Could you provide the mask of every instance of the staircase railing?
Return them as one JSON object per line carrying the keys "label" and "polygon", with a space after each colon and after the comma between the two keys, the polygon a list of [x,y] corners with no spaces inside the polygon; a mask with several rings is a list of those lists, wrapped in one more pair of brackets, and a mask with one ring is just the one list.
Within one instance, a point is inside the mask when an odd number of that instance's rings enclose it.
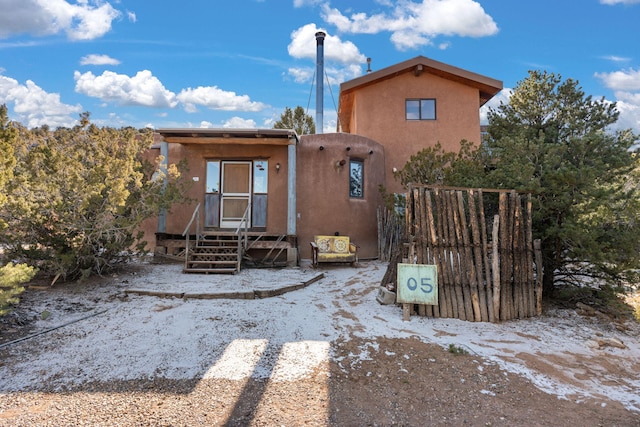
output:
{"label": "staircase railing", "polygon": [[[248,217],[251,210],[251,201],[249,201],[241,220],[235,232],[235,233],[238,238],[238,256],[237,271],[240,272],[240,266],[242,258],[247,248],[248,244]],[[244,232],[242,231],[244,226]]]}
{"label": "staircase railing", "polygon": [[185,268],[188,268],[189,255],[190,245],[190,234],[189,232],[194,221],[196,221],[196,234],[195,232],[196,240],[196,246],[201,236],[201,231],[200,212],[200,208],[201,204],[199,202],[194,210],[194,211],[190,220],[182,234],[182,237],[186,235],[185,258]]}

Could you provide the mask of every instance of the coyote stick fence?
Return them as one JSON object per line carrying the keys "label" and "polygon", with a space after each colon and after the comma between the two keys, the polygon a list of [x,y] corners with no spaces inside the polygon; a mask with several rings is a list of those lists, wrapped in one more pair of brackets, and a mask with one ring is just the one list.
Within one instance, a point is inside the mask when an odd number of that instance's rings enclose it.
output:
{"label": "coyote stick fence", "polygon": [[[405,238],[409,245],[407,262],[436,265],[438,273],[438,305],[419,305],[414,308],[420,316],[458,318],[463,320],[496,322],[539,315],[541,311],[542,274],[540,242],[532,239],[531,194],[523,195],[515,191],[451,188],[432,186],[412,186],[407,195],[407,205],[405,213]],[[380,253],[398,252],[398,242],[392,252],[381,242]],[[383,214],[379,214],[379,225],[390,229]],[[385,281],[394,280],[393,276],[385,274]]]}

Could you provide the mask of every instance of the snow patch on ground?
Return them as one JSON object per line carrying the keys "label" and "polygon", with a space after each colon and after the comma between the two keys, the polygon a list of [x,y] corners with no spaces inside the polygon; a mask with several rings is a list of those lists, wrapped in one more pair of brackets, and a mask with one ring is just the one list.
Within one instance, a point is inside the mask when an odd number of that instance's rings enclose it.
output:
{"label": "snow patch on ground", "polygon": [[[83,309],[71,314],[57,307],[50,291],[30,290],[27,297],[37,313],[47,311],[49,317],[37,323],[37,330],[46,330],[103,310],[103,313],[1,349],[12,359],[10,364],[0,364],[0,393],[40,388],[43,382],[62,388],[79,383],[161,377],[173,379],[216,378],[240,380],[252,377],[281,381],[295,380],[309,374],[331,359],[331,343],[354,336],[368,340],[358,357],[364,360],[370,356],[369,348],[379,350],[377,337],[401,338],[414,337],[446,348],[452,344],[499,365],[506,371],[526,376],[541,389],[562,398],[584,399],[594,396],[606,396],[640,412],[639,338],[637,328],[624,333],[568,310],[553,311],[536,318],[494,324],[413,316],[409,321],[402,321],[402,309],[394,305],[382,306],[376,300],[377,290],[386,269],[385,262],[361,262],[357,267],[328,266],[317,270],[305,266],[291,269],[245,269],[238,275],[186,275],[181,273],[181,265],[149,265],[142,272],[114,277],[111,283],[90,292],[60,293],[60,307],[77,304]],[[124,293],[128,289],[143,289],[181,293],[230,292],[272,289],[310,281],[320,274],[325,276],[302,289],[271,298],[246,300],[158,298]],[[592,349],[587,343],[597,334],[621,340],[627,348]]]}

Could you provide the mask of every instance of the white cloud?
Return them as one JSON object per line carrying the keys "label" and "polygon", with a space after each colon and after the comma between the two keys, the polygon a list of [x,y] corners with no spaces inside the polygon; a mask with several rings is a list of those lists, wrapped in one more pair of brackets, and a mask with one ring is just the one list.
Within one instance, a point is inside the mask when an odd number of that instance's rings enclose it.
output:
{"label": "white cloud", "polygon": [[[322,82],[326,84],[328,79],[329,84],[333,87],[340,85],[342,82],[347,81],[362,75],[362,68],[358,65],[352,65],[341,67],[328,66],[325,63],[325,77]],[[310,83],[315,77],[315,67],[301,67],[297,68],[288,68],[288,75],[292,77],[296,83]]]}
{"label": "white cloud", "polygon": [[293,67],[288,69],[288,75],[292,76],[296,83],[304,83],[309,82],[313,78],[314,74],[315,68],[308,67],[304,68]]}
{"label": "white cloud", "polygon": [[621,4],[640,4],[640,0],[600,0],[601,5],[602,4],[610,5]]}
{"label": "white cloud", "polygon": [[356,64],[352,64],[344,67],[325,66],[326,75],[324,81],[326,85],[327,77],[330,85],[335,86],[345,81],[347,81],[362,75],[362,68]]}
{"label": "white cloud", "polygon": [[603,56],[602,59],[608,60],[614,62],[628,62],[632,59],[628,57],[623,57],[615,55],[609,55],[607,56]]}
{"label": "white cloud", "polygon": [[248,95],[238,95],[234,92],[230,91],[225,91],[215,86],[199,87],[194,89],[190,88],[182,90],[177,96],[177,99],[183,104],[186,111],[191,113],[198,111],[196,106],[200,105],[213,110],[234,111],[250,111],[255,112],[260,111],[266,107],[263,103],[252,101]]}
{"label": "white cloud", "polygon": [[338,62],[344,64],[365,63],[366,58],[351,41],[343,41],[337,36],[331,35],[325,30],[317,28],[315,24],[308,24],[292,32],[291,37],[292,40],[288,47],[289,55],[295,58],[302,59],[315,59],[317,54],[316,32],[323,31],[327,34],[324,40],[324,55],[325,61],[329,61]]}
{"label": "white cloud", "polygon": [[27,33],[38,36],[45,36],[65,32],[70,40],[90,40],[101,37],[111,30],[111,22],[122,15],[110,3],[96,0],[82,0],[72,4],[64,0],[0,0],[0,38],[5,38],[17,34]]}
{"label": "white cloud", "polygon": [[337,130],[337,122],[336,118],[331,118],[323,117],[323,133],[335,133]]}
{"label": "white cloud", "polygon": [[616,108],[620,114],[617,122],[614,127],[617,129],[624,129],[631,128],[635,133],[640,134],[640,92],[615,91],[614,95],[616,99]]}
{"label": "white cloud", "polygon": [[504,88],[484,105],[480,109],[480,124],[484,125],[488,124],[488,114],[489,110],[495,110],[502,104],[508,104],[513,91],[511,88]]}
{"label": "white cloud", "polygon": [[112,101],[122,105],[133,105],[160,108],[174,108],[178,103],[174,93],[166,89],[160,81],[147,70],[137,72],[135,76],[131,77],[127,75],[106,71],[102,75],[96,76],[90,72],[82,73],[76,71],[73,76],[76,81],[75,91],[80,93],[107,101]]}
{"label": "white cloud", "polygon": [[224,128],[248,129],[252,129],[256,128],[256,124],[254,120],[248,119],[243,119],[239,117],[233,117],[227,121],[221,126]]}
{"label": "white cloud", "polygon": [[238,95],[234,92],[225,91],[215,86],[191,88],[184,89],[177,94],[165,88],[161,81],[148,70],[141,70],[134,77],[105,70],[101,75],[95,75],[91,72],[81,73],[77,70],[74,74],[76,92],[100,99],[107,102],[114,102],[120,105],[140,106],[158,108],[176,108],[180,103],[188,113],[196,112],[199,105],[210,109],[228,111],[260,111],[266,107],[263,103],[252,101],[248,95]]}
{"label": "white cloud", "polygon": [[620,129],[632,128],[635,133],[640,133],[640,70],[629,69],[606,73],[595,73],[595,76],[601,80],[606,87],[613,90],[616,101],[616,107],[620,114],[617,122],[614,127]]}
{"label": "white cloud", "polygon": [[306,6],[311,6],[322,3],[325,0],[294,0],[293,5],[294,3],[294,8],[298,8]]}
{"label": "white cloud", "polygon": [[431,45],[432,43],[430,38],[419,34],[409,30],[400,30],[392,33],[390,39],[396,48],[400,50],[405,50],[415,48],[426,45]]}
{"label": "white cloud", "polygon": [[328,23],[335,26],[340,32],[360,34],[375,34],[387,31],[391,32],[391,40],[398,50],[412,49],[425,45],[430,45],[435,37],[442,35],[449,36],[480,37],[492,35],[498,33],[498,28],[492,17],[486,13],[480,4],[473,0],[424,0],[420,3],[408,1],[398,2],[389,13],[379,13],[371,16],[364,13],[354,13],[347,17],[337,9],[331,7],[327,4],[323,5],[322,18]]}
{"label": "white cloud", "polygon": [[262,127],[265,128],[272,128],[275,123],[278,119],[275,119],[271,117],[268,117],[263,119]]}
{"label": "white cloud", "polygon": [[[327,34],[324,40],[324,69],[331,85],[338,85],[342,82],[362,75],[362,67],[366,62],[366,58],[351,41],[342,41],[339,37]],[[317,45],[315,34],[319,31],[327,31],[317,28],[315,24],[308,24],[292,32],[291,36],[292,40],[288,47],[288,51],[291,56],[298,59],[307,59],[315,61],[317,56]],[[297,83],[309,83],[315,74],[315,64],[314,66],[292,67],[288,69],[288,74]]]}
{"label": "white cloud", "polygon": [[60,95],[56,93],[48,93],[41,88],[32,81],[28,79],[25,85],[20,84],[17,80],[0,75],[0,103],[5,104],[14,103],[13,112],[18,116],[17,120],[31,128],[46,125],[53,127],[65,126],[70,127],[74,125],[77,121],[74,117],[82,111],[82,107],[78,104],[74,106],[62,103],[60,99]]}
{"label": "white cloud", "polygon": [[90,54],[85,56],[81,58],[80,63],[82,65],[118,65],[121,63],[119,60],[112,58],[107,55]]}
{"label": "white cloud", "polygon": [[622,70],[609,73],[595,73],[596,77],[603,81],[605,86],[613,90],[620,90],[627,91],[640,90],[640,70],[629,69],[627,70]]}
{"label": "white cloud", "polygon": [[625,102],[623,103],[633,104],[637,106],[640,106],[640,92],[634,93],[628,92],[616,91],[615,96],[618,101],[616,102],[620,103],[620,101]]}
{"label": "white cloud", "polygon": [[137,22],[137,17],[135,13],[130,11],[127,11],[127,16],[129,20],[129,21],[134,23]]}
{"label": "white cloud", "polygon": [[626,94],[629,98],[629,102],[622,100],[616,100],[616,107],[620,114],[617,122],[615,125],[615,129],[632,129],[636,134],[640,134],[640,94]]}

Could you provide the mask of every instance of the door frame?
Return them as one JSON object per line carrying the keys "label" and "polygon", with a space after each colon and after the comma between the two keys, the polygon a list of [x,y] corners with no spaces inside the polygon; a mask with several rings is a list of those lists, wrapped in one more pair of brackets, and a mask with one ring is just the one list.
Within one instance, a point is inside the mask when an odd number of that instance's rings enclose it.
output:
{"label": "door frame", "polygon": [[[225,201],[231,201],[246,200],[247,205],[249,208],[246,227],[251,227],[252,212],[251,211],[251,203],[253,179],[253,161],[249,160],[221,160],[220,173],[220,228],[235,229],[242,225],[242,217],[237,217],[225,218],[224,213],[225,205]],[[246,192],[225,192],[225,182],[226,174],[225,167],[228,165],[235,165],[246,165],[248,170],[248,175],[247,179],[248,187]]]}

